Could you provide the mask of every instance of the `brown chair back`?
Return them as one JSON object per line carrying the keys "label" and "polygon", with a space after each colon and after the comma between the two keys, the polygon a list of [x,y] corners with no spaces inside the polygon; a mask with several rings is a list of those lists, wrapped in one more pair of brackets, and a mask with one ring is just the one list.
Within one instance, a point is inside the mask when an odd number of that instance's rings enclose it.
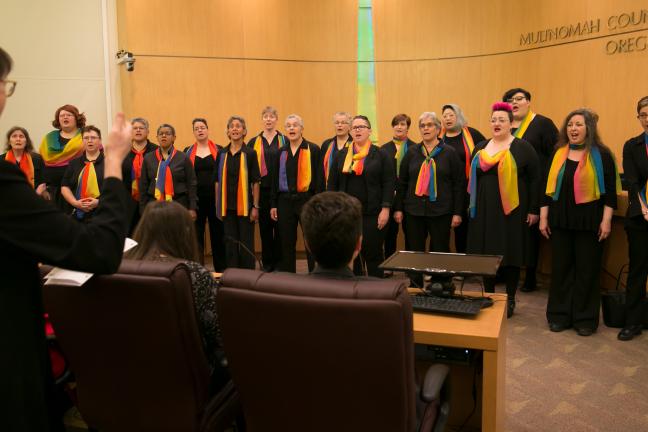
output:
{"label": "brown chair back", "polygon": [[79,408],[85,421],[91,426],[102,431],[134,431],[197,430],[208,395],[209,369],[202,347],[192,296],[191,281],[187,265],[180,263],[124,260],[116,274],[107,276],[96,275],[81,287],[48,285],[43,287],[45,307],[50,315],[58,340],[76,377]]}
{"label": "brown chair back", "polygon": [[234,383],[239,391],[249,432],[264,431],[412,431],[416,428],[412,316],[411,304],[404,281],[374,280],[328,279],[315,276],[260,272],[251,270],[227,269],[222,278],[218,308],[225,349]]}

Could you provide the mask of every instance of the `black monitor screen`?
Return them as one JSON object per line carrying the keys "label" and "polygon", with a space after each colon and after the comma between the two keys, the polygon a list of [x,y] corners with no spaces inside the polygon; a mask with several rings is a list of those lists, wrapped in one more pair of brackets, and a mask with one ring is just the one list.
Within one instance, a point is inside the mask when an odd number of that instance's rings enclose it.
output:
{"label": "black monitor screen", "polygon": [[448,253],[424,252],[398,251],[381,264],[380,268],[387,270],[415,272],[431,274],[478,275],[485,276],[495,276],[498,268],[502,260],[502,256],[494,255],[481,255]]}

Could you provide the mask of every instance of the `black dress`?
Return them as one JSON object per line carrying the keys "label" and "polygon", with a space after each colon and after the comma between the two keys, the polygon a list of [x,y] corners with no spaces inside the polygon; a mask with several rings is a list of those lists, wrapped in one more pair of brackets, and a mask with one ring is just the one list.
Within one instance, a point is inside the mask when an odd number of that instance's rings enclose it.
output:
{"label": "black dress", "polygon": [[[497,165],[485,172],[477,168],[477,184],[476,213],[475,217],[470,219],[469,224],[467,251],[474,254],[485,254],[504,255],[502,266],[514,266],[519,267],[525,265],[527,260],[529,231],[526,222],[528,213],[539,214],[539,199],[538,195],[540,178],[540,172],[537,154],[531,145],[525,141],[516,138],[511,142],[510,150],[517,165],[519,206],[508,215],[504,215],[499,189]],[[475,153],[485,147],[488,141],[483,141],[475,146]]]}
{"label": "black dress", "polygon": [[45,340],[42,297],[38,261],[78,270],[97,273],[111,273],[116,271],[121,260],[126,228],[126,211],[129,199],[121,181],[114,178],[105,179],[101,203],[96,212],[93,222],[89,224],[79,224],[36,195],[20,169],[0,160],[0,257],[4,275],[0,286],[0,337],[3,353],[0,357],[0,369],[3,373],[0,395],[0,431],[49,431],[48,418],[47,401],[50,388],[46,383],[52,380]]}

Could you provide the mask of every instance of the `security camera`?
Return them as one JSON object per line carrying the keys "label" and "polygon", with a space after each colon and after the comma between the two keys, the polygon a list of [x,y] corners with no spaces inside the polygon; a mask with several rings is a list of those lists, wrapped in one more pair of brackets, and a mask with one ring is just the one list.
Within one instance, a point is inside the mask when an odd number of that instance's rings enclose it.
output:
{"label": "security camera", "polygon": [[132,72],[134,69],[134,64],[136,60],[131,52],[128,52],[124,50],[120,50],[116,53],[117,65],[125,64],[127,72]]}

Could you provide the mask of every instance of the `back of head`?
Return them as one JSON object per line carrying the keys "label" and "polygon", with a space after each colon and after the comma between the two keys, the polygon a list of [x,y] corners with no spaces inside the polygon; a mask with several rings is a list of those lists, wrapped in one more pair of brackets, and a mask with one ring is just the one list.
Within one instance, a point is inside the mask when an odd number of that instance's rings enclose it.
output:
{"label": "back of head", "polygon": [[13,63],[11,58],[9,54],[0,47],[0,79],[4,79],[8,76],[11,71]]}
{"label": "back of head", "polygon": [[346,266],[352,259],[359,239],[362,233],[362,212],[360,202],[355,198],[343,192],[324,192],[316,195],[307,202],[302,209],[301,218],[306,246],[320,266],[333,269]]}
{"label": "back of head", "polygon": [[132,259],[155,260],[165,257],[182,259],[200,262],[196,236],[195,225],[187,209],[175,202],[155,201],[147,205],[135,230],[133,237],[138,243],[137,247],[127,253],[126,257]]}

